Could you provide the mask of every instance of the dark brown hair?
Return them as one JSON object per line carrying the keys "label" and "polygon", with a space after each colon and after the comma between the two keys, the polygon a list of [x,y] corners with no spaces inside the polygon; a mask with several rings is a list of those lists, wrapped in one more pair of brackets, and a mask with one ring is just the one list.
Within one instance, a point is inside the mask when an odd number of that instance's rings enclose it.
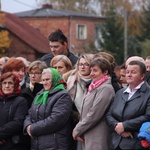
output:
{"label": "dark brown hair", "polygon": [[101,57],[99,58],[94,58],[90,65],[90,67],[98,66],[102,71],[103,74],[107,69],[109,75],[111,76],[112,71],[111,73],[111,67],[110,62],[106,59]]}

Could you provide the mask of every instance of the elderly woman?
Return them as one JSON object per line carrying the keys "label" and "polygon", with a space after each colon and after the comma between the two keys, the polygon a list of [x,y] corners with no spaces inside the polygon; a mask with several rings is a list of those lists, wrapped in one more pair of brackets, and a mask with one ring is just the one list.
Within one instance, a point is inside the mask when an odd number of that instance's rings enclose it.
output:
{"label": "elderly woman", "polygon": [[109,106],[113,99],[114,95],[114,90],[111,84],[111,80],[110,76],[111,72],[110,65],[109,61],[103,58],[96,58],[98,59],[93,59],[93,60],[90,65],[91,71],[90,75],[92,79],[92,81],[90,85],[89,86],[88,91],[85,97],[84,98],[80,119],[78,123],[74,129],[72,134],[74,139],[82,142],[82,149],[85,150],[109,150],[109,144],[110,138],[109,129],[106,123],[105,119],[105,115]]}
{"label": "elderly woman", "polygon": [[7,72],[2,74],[0,82],[0,126],[0,149],[3,150],[24,150],[24,146],[20,144],[20,138],[23,128],[23,124],[25,117],[27,113],[27,104],[26,99],[20,96],[20,90],[19,81],[17,77],[11,72]]}
{"label": "elderly woman", "polygon": [[40,149],[39,150],[45,149],[50,150],[54,149],[59,150],[70,150],[70,138],[71,140],[70,133],[71,133],[70,128],[70,117],[72,109],[72,103],[71,98],[65,88],[63,84],[63,81],[60,74],[56,69],[52,68],[48,68],[43,70],[42,75],[42,81],[44,89],[37,94],[26,118],[24,124],[24,129],[28,134],[31,138],[31,149],[34,150]]}
{"label": "elderly woman", "polygon": [[144,78],[146,70],[145,64],[139,61],[130,61],[128,65],[126,71],[126,80],[128,84],[128,87],[122,89],[117,92],[115,99],[106,116],[107,121],[108,125],[112,128],[113,131],[112,136],[112,143],[111,145],[113,150],[118,150],[137,149],[143,149],[141,145],[140,141],[137,137],[139,130],[141,126],[144,122],[150,121],[150,88],[148,84],[144,81]]}

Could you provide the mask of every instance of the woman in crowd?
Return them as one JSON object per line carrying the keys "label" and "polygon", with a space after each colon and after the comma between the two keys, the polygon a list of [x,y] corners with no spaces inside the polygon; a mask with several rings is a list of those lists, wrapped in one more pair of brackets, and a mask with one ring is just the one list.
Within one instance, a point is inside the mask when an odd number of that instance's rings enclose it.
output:
{"label": "woman in crowd", "polygon": [[34,150],[40,149],[39,150],[45,149],[50,150],[54,149],[59,150],[71,150],[70,143],[71,143],[71,139],[70,135],[71,131],[70,124],[70,117],[72,109],[72,103],[71,98],[67,91],[65,89],[62,78],[60,74],[56,69],[52,68],[48,68],[43,70],[42,75],[42,81],[44,89],[38,93],[34,100],[34,101],[24,122],[24,132],[26,129],[26,131],[31,138],[31,149]]}
{"label": "woman in crowd", "polygon": [[[29,78],[30,82],[29,87],[25,88],[21,91],[21,97],[22,95],[25,99],[26,98],[28,106],[28,110],[30,108],[34,98],[39,91],[43,89],[43,84],[41,82],[41,78],[43,69],[46,69],[47,67],[46,63],[39,60],[35,61],[33,61],[28,67]],[[28,135],[24,135],[24,142],[25,148],[26,146],[28,150],[32,149],[31,148],[30,143],[30,137]]]}
{"label": "woman in crowd", "polygon": [[84,96],[87,92],[87,89],[91,81],[90,74],[90,64],[92,60],[93,56],[92,54],[84,54],[82,55],[81,55],[77,62],[76,67],[72,72],[67,81],[67,88],[77,109],[79,114],[78,115],[81,113],[82,106],[83,100],[82,100]]}
{"label": "woman in crowd", "polygon": [[69,58],[65,55],[57,55],[53,57],[50,64],[51,67],[57,69],[60,73],[63,77],[63,74],[71,70],[72,68],[72,64]]}
{"label": "woman in crowd", "polygon": [[109,150],[110,132],[105,120],[105,115],[109,106],[113,99],[114,95],[114,90],[111,84],[111,76],[110,78],[111,73],[111,69],[109,61],[103,58],[96,58],[98,59],[93,59],[93,60],[90,65],[91,71],[90,75],[92,79],[92,81],[90,85],[89,84],[88,92],[85,97],[84,99],[83,106],[81,113],[81,117],[78,123],[74,129],[72,134],[74,139],[82,142],[82,146],[83,150]]}
{"label": "woman in crowd", "polygon": [[111,75],[111,82],[113,87],[116,93],[120,88],[121,90],[121,85],[119,79],[114,71],[115,67],[116,66],[114,57],[110,54],[105,52],[100,52],[96,54],[95,53],[95,58],[98,57],[102,57],[106,59],[110,62],[112,74]]}
{"label": "woman in crowd", "polygon": [[143,149],[141,145],[140,141],[137,136],[142,123],[149,121],[150,121],[150,88],[146,82],[144,80],[146,69],[145,64],[139,61],[131,61],[128,65],[126,69],[126,81],[128,85],[127,88],[119,90],[116,95],[114,101],[109,110],[106,116],[107,124],[111,127],[113,131],[112,136],[112,141],[111,148],[114,150],[140,149]]}
{"label": "woman in crowd", "polygon": [[12,72],[18,77],[20,86],[21,86],[21,90],[29,86],[29,83],[25,80],[26,72],[26,66],[22,60],[12,57],[13,58],[9,58],[9,59],[3,68],[3,72],[11,71]]}
{"label": "woman in crowd", "polygon": [[27,104],[26,99],[20,96],[20,90],[19,81],[17,77],[11,72],[6,72],[1,75],[0,86],[1,87],[0,90],[0,150],[24,150],[24,145],[21,145],[20,141],[21,135],[23,128],[23,124],[25,117],[27,113]]}
{"label": "woman in crowd", "polygon": [[[73,107],[72,120],[72,124],[73,128],[79,120],[79,118],[82,108],[83,102],[83,98],[84,96],[87,92],[88,87],[91,82],[90,73],[90,64],[92,60],[93,56],[92,54],[84,54],[82,55],[81,55],[77,62],[76,67],[72,72],[67,81],[67,88],[72,98],[74,104]],[[81,150],[81,145],[79,141],[76,149],[76,142],[74,142],[74,149],[77,150]]]}
{"label": "woman in crowd", "polygon": [[41,78],[43,69],[46,69],[47,67],[46,63],[42,61],[38,60],[34,61],[30,64],[28,68],[29,78],[30,82],[29,87],[25,88],[21,91],[21,95],[27,99],[28,104],[28,108],[30,108],[33,100],[37,93],[43,88],[43,83],[42,85]]}

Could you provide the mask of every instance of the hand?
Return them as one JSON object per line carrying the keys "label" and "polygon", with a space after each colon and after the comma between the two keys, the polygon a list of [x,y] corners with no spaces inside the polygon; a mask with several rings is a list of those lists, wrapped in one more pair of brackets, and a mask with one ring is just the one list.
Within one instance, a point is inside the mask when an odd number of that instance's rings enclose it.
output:
{"label": "hand", "polygon": [[31,126],[32,125],[28,125],[26,129],[27,132],[30,137],[33,138],[33,137],[30,130]]}
{"label": "hand", "polygon": [[2,139],[1,141],[0,139],[0,145],[7,143],[6,142],[6,141]]}
{"label": "hand", "polygon": [[84,138],[83,138],[79,136],[77,136],[76,139],[77,141],[84,142]]}
{"label": "hand", "polygon": [[117,124],[115,128],[115,130],[119,135],[124,132],[124,129],[123,124],[124,123],[121,122],[117,123]]}
{"label": "hand", "polygon": [[132,138],[133,138],[133,134],[132,136],[131,132],[125,132],[121,133],[121,136],[125,138],[131,137]]}
{"label": "hand", "polygon": [[81,142],[84,142],[84,138],[80,137],[81,136],[76,136],[73,130],[72,135],[74,140],[77,140]]}

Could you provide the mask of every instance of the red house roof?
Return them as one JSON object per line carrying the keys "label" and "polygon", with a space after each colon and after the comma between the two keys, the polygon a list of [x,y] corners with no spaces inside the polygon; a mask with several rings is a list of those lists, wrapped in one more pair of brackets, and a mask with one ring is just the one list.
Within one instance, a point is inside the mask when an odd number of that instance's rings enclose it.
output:
{"label": "red house roof", "polygon": [[50,51],[49,45],[48,42],[48,38],[44,37],[40,32],[29,25],[22,19],[13,14],[8,13],[4,12],[1,11],[0,13],[4,13],[5,14],[4,19],[5,17],[5,24],[4,24],[7,30],[8,30],[19,38],[34,49],[38,52],[41,53],[49,53]]}

